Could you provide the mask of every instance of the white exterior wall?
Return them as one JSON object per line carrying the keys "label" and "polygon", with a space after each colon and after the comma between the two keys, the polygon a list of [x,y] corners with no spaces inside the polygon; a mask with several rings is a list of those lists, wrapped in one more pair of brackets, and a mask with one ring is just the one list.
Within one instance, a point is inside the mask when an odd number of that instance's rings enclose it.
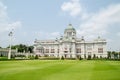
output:
{"label": "white exterior wall", "polygon": [[75,43],[73,43],[72,48],[72,57],[75,58],[76,58],[76,47]]}
{"label": "white exterior wall", "polygon": [[[49,44],[47,45],[46,43],[45,47],[43,44],[44,49],[44,53],[49,55],[50,56],[60,57],[64,56],[64,58],[66,53],[66,58],[67,58],[71,57],[71,54],[73,59],[74,58],[76,58],[76,55],[81,55],[82,58],[85,58],[85,54],[87,59],[88,55],[91,55],[92,58],[94,54],[98,57],[102,56],[103,57],[107,57],[106,43],[102,44],[104,43],[101,44],[95,43],[76,43],[78,44],[72,43],[63,43],[61,44]],[[104,48],[103,49],[103,53],[98,53],[98,48]],[[76,53],[76,49],[79,48],[81,49],[81,53]],[[34,51],[37,55],[38,53],[37,49],[36,51],[37,46],[34,47]],[[54,49],[56,51],[53,53],[51,53],[51,49]],[[49,48],[49,53],[45,53],[47,48],[48,50]],[[92,48],[90,50],[87,48]],[[71,47],[71,51],[70,53],[70,49]],[[58,50],[59,48],[59,52],[58,54]],[[99,45],[100,45],[102,46],[100,47]],[[67,50],[64,49],[67,48]],[[67,53],[64,52],[67,51]]]}
{"label": "white exterior wall", "polygon": [[[88,55],[91,55],[92,58],[94,54],[99,57],[101,56],[103,57],[107,57],[106,41],[105,39],[102,39],[99,37],[96,39],[92,41],[85,41],[83,37],[81,38],[76,38],[76,33],[75,29],[70,26],[72,25],[69,25],[69,28],[65,29],[64,36],[57,40],[58,41],[54,40],[36,40],[35,43],[34,48],[34,52],[37,54],[46,54],[50,56],[53,55],[51,56],[59,57],[61,58],[62,56],[68,58],[73,57],[71,58],[76,58],[76,55],[80,55],[83,58],[85,58],[85,54],[87,59]],[[39,48],[40,44],[43,47],[44,51],[44,53],[38,53],[37,48]],[[98,53],[98,48],[103,48],[103,53]],[[76,49],[79,48],[81,48],[81,53],[76,53]],[[53,53],[51,53],[51,49],[53,49],[56,51]],[[49,53],[46,53],[46,49],[49,49]],[[68,33],[72,33],[73,34],[68,34]],[[71,47],[71,51],[70,53],[70,49]],[[59,48],[59,52],[58,54],[58,50]],[[64,49],[67,48],[67,50]],[[92,49],[87,49],[90,48]]]}

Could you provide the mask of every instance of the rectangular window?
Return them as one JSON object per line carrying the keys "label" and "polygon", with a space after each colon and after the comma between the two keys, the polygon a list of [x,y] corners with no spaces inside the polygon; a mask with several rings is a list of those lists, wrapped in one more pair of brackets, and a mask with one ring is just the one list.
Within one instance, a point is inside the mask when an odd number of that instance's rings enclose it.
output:
{"label": "rectangular window", "polygon": [[103,48],[98,48],[98,53],[103,53]]}
{"label": "rectangular window", "polygon": [[46,53],[49,53],[49,49],[46,49]]}
{"label": "rectangular window", "polygon": [[51,53],[55,53],[55,50],[53,49],[51,49]]}
{"label": "rectangular window", "polygon": [[73,49],[69,48],[70,53],[73,51],[71,50]]}
{"label": "rectangular window", "polygon": [[67,48],[64,49],[67,50]]}
{"label": "rectangular window", "polygon": [[39,49],[39,52],[42,53],[42,49]]}
{"label": "rectangular window", "polygon": [[58,48],[58,52],[59,54],[59,50]]}
{"label": "rectangular window", "polygon": [[76,51],[76,53],[81,53],[81,48],[77,48]]}

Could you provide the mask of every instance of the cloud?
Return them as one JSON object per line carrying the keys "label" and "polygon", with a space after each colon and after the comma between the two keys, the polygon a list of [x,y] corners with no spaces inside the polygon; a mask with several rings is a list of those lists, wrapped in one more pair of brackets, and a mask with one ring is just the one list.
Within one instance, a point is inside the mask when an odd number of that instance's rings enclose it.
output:
{"label": "cloud", "polygon": [[[63,12],[68,12],[74,19],[74,16],[78,16],[76,17],[79,18],[80,21],[79,28],[75,29],[77,30],[77,37],[85,36],[85,39],[88,40],[92,40],[98,37],[98,36],[102,36],[102,38],[105,38],[107,40],[109,48],[111,47],[115,50],[117,50],[119,47],[119,41],[120,37],[119,39],[120,33],[119,31],[120,27],[119,29],[120,23],[120,3],[112,4],[109,5],[105,7],[100,7],[97,12],[90,12],[90,10],[88,14],[87,10],[88,12],[87,8],[84,8],[86,7],[81,5],[82,3],[78,0],[74,2],[74,0],[70,0],[72,1],[66,2],[63,3],[61,8]],[[75,6],[80,6],[76,8],[79,10],[77,11],[79,12],[74,11]],[[71,14],[75,12],[77,14]],[[77,5],[74,4],[76,3]]]}
{"label": "cloud", "polygon": [[120,4],[115,4],[117,5],[113,4],[115,5],[111,5],[107,7],[102,9],[96,13],[95,13],[88,18],[87,20],[80,24],[80,27],[77,31],[79,35],[81,35],[86,36],[90,38],[94,38],[99,35],[105,36],[108,32],[109,34],[109,31],[108,31],[111,26],[115,24],[119,24],[120,26]]}
{"label": "cloud", "polygon": [[118,36],[120,37],[120,32],[118,32],[117,35]]}
{"label": "cloud", "polygon": [[34,32],[34,33],[37,38],[48,39],[53,39],[61,37],[60,36],[60,32],[47,32],[42,31],[38,32]]}
{"label": "cloud", "polygon": [[19,21],[18,21],[11,23],[7,23],[7,22],[3,24],[0,24],[1,25],[2,25],[0,28],[0,32],[2,33],[3,32],[7,32],[12,30],[13,28],[13,30],[17,29],[21,27],[21,22]]}
{"label": "cloud", "polygon": [[60,33],[58,32],[54,32],[50,34],[52,35],[50,36],[56,37],[60,36]]}
{"label": "cloud", "polygon": [[61,7],[62,11],[67,12],[72,16],[77,16],[81,14],[82,14],[82,8],[80,3],[79,0],[72,0],[68,2],[64,2]]}
{"label": "cloud", "polygon": [[8,21],[11,19],[8,17],[7,10],[7,6],[5,6],[1,1],[0,3],[0,33],[4,32],[9,31],[12,29],[16,29],[20,27],[21,27],[21,22],[19,21],[12,22]]}
{"label": "cloud", "polygon": [[6,46],[10,44],[6,41],[8,41],[8,36],[9,30],[10,32],[13,28],[14,30],[20,28],[22,25],[21,21],[11,21],[10,17],[8,15],[7,10],[7,6],[5,6],[0,0],[0,37],[1,35],[0,41],[0,45],[2,45]]}
{"label": "cloud", "polygon": [[4,5],[2,4],[4,3],[0,2],[0,23],[6,21],[6,20],[8,17],[6,11],[7,7]]}
{"label": "cloud", "polygon": [[105,35],[109,34],[109,28],[113,27],[114,24],[119,24],[120,26],[120,4],[112,4],[104,8],[99,8],[101,9],[97,11],[99,12],[94,13],[90,12],[92,13],[89,12],[89,14],[84,6],[84,10],[83,7],[80,2],[80,0],[71,0],[67,2],[64,2],[61,6],[62,11],[64,12],[68,12],[70,15],[71,16],[79,16],[81,20],[79,29],[77,29],[78,36],[85,36],[90,39],[92,39],[98,36],[107,36]]}

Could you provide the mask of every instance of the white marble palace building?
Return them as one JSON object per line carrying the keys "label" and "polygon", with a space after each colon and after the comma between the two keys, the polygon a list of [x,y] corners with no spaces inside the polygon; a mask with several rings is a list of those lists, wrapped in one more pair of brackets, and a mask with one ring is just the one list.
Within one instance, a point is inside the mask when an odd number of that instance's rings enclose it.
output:
{"label": "white marble palace building", "polygon": [[75,28],[73,28],[72,24],[69,24],[67,28],[65,29],[64,33],[65,34],[58,39],[52,40],[35,40],[34,43],[34,52],[36,55],[43,56],[49,56],[60,57],[60,59],[63,55],[64,58],[75,58],[79,56],[81,56],[83,58],[87,58],[89,54],[90,55],[91,55],[92,58],[93,56],[100,57],[107,57],[106,42],[106,40],[99,37],[96,39],[92,41],[87,41],[83,38],[85,37],[77,38],[76,36],[76,32]]}

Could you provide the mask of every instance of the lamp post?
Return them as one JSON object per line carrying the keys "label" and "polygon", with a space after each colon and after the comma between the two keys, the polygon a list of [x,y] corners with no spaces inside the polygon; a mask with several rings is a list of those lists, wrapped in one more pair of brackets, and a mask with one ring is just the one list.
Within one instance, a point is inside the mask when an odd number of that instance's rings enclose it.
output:
{"label": "lamp post", "polygon": [[11,45],[13,33],[13,31],[9,31],[11,32],[7,35],[10,37],[10,43],[9,48],[8,59],[11,59]]}

